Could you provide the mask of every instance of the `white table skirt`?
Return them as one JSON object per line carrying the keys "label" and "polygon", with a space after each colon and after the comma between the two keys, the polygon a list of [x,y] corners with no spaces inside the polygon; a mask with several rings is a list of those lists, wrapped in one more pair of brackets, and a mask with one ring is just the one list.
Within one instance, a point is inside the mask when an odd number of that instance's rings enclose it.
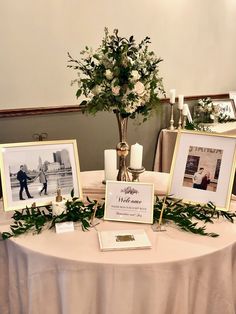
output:
{"label": "white table skirt", "polygon": [[[9,263],[9,284],[4,286],[2,291],[9,291],[10,314],[27,313],[36,314],[40,313],[49,314],[90,314],[138,314],[171,313],[182,314],[197,313],[202,314],[235,313],[236,305],[236,245],[234,241],[236,230],[235,226],[228,223],[220,223],[210,229],[221,233],[221,238],[213,239],[185,233],[169,227],[166,232],[154,233],[149,226],[145,227],[147,233],[152,244],[152,249],[147,250],[100,252],[99,247],[97,233],[94,229],[89,232],[84,232],[79,229],[72,233],[58,235],[51,231],[46,231],[36,236],[29,235],[6,241],[0,245],[6,244]],[[144,226],[112,222],[105,222],[98,225],[98,230],[137,228]]]}
{"label": "white table skirt", "polygon": [[[97,226],[97,230],[111,230],[141,228],[146,230],[152,245],[151,249],[143,250],[100,252],[97,234],[95,228],[88,232],[82,232],[79,223],[73,233],[57,234],[52,230],[46,230],[39,235],[26,235],[0,242],[0,314],[7,314],[136,314],[232,314],[236,312],[236,225],[221,220],[217,223],[209,226],[209,231],[221,233],[219,238],[211,238],[190,234],[179,230],[174,227],[167,226],[167,231],[158,233],[152,231],[149,225],[103,221]],[[0,225],[0,231],[7,231],[7,225]]]}

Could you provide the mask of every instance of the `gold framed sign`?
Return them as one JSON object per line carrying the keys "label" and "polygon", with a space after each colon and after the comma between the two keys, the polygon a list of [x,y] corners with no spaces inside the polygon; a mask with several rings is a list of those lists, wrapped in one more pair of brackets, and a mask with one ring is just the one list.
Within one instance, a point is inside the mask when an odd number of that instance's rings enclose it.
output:
{"label": "gold framed sign", "polygon": [[7,211],[25,208],[26,206],[30,206],[34,203],[39,206],[49,205],[55,198],[59,188],[63,197],[69,198],[73,188],[75,195],[82,199],[82,191],[80,181],[80,170],[76,140],[62,140],[60,141],[46,141],[4,144],[0,145],[0,163],[3,197],[4,210]]}
{"label": "gold framed sign", "polygon": [[171,169],[171,180],[168,191],[168,194],[174,197],[182,199],[185,202],[202,203],[212,202],[220,210],[229,210],[232,189],[235,172],[235,158],[236,138],[233,136],[224,135],[216,133],[211,133],[191,131],[179,131],[177,139]]}
{"label": "gold framed sign", "polygon": [[128,222],[146,223],[151,224],[153,223],[153,213],[154,191],[154,185],[150,183],[128,182],[118,181],[106,181],[106,196],[105,207],[104,220],[112,220]]}

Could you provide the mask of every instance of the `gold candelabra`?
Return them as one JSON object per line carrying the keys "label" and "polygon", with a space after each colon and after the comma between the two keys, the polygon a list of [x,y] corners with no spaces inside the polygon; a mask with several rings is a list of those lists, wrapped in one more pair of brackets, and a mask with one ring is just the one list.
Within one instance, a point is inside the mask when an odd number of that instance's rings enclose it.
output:
{"label": "gold candelabra", "polygon": [[182,129],[182,112],[183,110],[182,109],[178,109],[179,111],[179,118],[178,125],[178,129]]}
{"label": "gold candelabra", "polygon": [[174,108],[173,107],[174,105],[175,104],[170,102],[171,109],[171,113],[170,122],[169,130],[174,130],[175,129],[174,124]]}

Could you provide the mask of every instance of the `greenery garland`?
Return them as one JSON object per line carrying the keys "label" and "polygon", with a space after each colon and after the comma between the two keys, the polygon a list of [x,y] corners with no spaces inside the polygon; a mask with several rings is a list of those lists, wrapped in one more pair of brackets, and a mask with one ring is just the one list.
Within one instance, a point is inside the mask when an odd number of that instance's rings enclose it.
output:
{"label": "greenery garland", "polygon": [[[14,221],[10,228],[11,232],[2,232],[2,239],[4,240],[12,237],[16,237],[27,232],[31,231],[35,234],[39,234],[46,226],[50,229],[54,227],[56,223],[67,222],[65,221],[81,222],[82,228],[84,231],[89,229],[91,226],[91,222],[94,217],[101,219],[104,215],[104,203],[100,204],[95,200],[91,201],[88,197],[86,204],[72,195],[72,200],[68,200],[66,204],[67,208],[66,212],[58,216],[53,216],[51,205],[43,207],[36,207],[26,208],[21,211],[15,211],[12,217]],[[153,223],[158,223],[161,215],[163,223],[172,222],[176,224],[182,230],[201,235],[213,237],[219,236],[218,234],[206,232],[206,223],[212,223],[221,216],[232,223],[234,222],[233,218],[236,217],[236,214],[218,210],[216,209],[215,205],[210,202],[205,205],[184,203],[181,200],[168,197],[161,199],[157,197],[154,207],[153,218]],[[199,227],[197,221],[201,221],[205,224]],[[162,215],[163,206],[165,207]]]}

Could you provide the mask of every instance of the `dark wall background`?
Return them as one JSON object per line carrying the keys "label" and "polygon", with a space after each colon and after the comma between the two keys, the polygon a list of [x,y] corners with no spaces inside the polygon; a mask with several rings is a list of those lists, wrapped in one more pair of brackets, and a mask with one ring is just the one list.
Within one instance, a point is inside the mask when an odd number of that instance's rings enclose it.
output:
{"label": "dark wall background", "polygon": [[[78,146],[80,165],[81,171],[104,169],[104,149],[115,148],[119,140],[118,126],[114,113],[101,112],[94,116],[85,115],[80,112],[58,113],[54,114],[26,116],[18,117],[9,117],[0,119],[0,143],[8,143],[27,142],[34,141],[34,134],[48,133],[47,141],[48,140],[76,139]],[[153,166],[157,139],[159,133],[161,129],[166,127],[169,116],[169,104],[161,104],[158,112],[151,117],[148,121],[142,123],[142,117],[138,120],[133,120],[129,119],[128,126],[128,141],[129,145],[137,143],[144,145],[143,160],[143,165],[148,170],[152,170]]]}

